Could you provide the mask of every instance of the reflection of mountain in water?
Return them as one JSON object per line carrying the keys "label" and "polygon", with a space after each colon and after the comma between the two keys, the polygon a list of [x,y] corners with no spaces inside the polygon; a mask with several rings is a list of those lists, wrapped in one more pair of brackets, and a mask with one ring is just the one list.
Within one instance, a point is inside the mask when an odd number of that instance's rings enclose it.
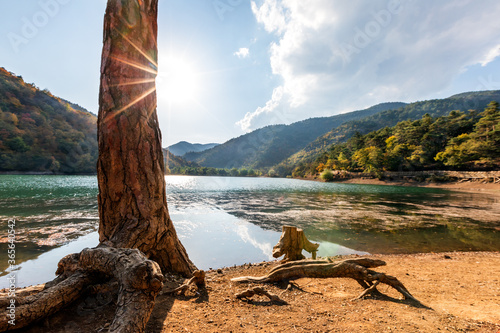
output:
{"label": "reflection of mountain in water", "polygon": [[[282,225],[293,225],[305,229],[308,239],[324,243],[319,252],[323,255],[350,253],[354,250],[375,253],[402,253],[465,250],[500,250],[500,207],[498,199],[484,194],[451,192],[436,189],[323,183],[286,179],[238,178],[167,176],[167,193],[170,212],[180,238],[190,254],[201,265],[212,267],[268,258],[271,248],[278,240]],[[30,259],[41,258],[41,254],[65,244],[70,245],[96,231],[98,223],[97,200],[97,182],[95,176],[0,176],[0,220],[16,219],[16,263],[20,264]],[[6,251],[7,239],[1,235],[7,235],[6,223],[0,226],[0,251]],[[5,274],[6,260],[3,267],[0,262],[0,275]]]}

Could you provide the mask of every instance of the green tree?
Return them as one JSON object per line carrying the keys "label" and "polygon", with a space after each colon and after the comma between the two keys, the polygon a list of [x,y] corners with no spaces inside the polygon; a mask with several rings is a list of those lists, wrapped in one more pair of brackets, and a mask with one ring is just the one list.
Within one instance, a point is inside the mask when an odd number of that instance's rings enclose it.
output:
{"label": "green tree", "polygon": [[334,180],[335,178],[333,173],[332,170],[328,169],[326,169],[321,173],[320,177],[327,182],[330,182]]}
{"label": "green tree", "polygon": [[12,150],[16,152],[22,153],[27,151],[30,150],[30,147],[26,144],[22,138],[18,136],[19,137],[15,137],[6,141],[6,145]]}

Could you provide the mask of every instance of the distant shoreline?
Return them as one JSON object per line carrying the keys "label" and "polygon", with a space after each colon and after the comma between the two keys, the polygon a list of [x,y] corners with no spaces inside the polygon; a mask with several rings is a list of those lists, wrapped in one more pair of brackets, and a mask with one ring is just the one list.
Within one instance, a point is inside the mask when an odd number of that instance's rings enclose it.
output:
{"label": "distant shoreline", "polygon": [[62,173],[46,172],[26,171],[0,171],[0,175],[39,175],[56,176],[60,175],[77,176],[90,176],[97,175],[97,173]]}
{"label": "distant shoreline", "polygon": [[[441,189],[465,192],[487,192],[496,194],[500,196],[500,183],[466,182],[451,181],[445,182],[428,182],[430,181],[422,182],[413,181],[393,180],[380,180],[376,178],[349,178],[351,179],[336,180],[331,183],[355,184],[370,185],[400,186],[413,187],[418,187],[437,188]],[[311,178],[295,178],[298,179],[323,182],[325,182],[319,178]]]}
{"label": "distant shoreline", "polygon": [[[433,182],[427,181],[423,182],[398,180],[382,180],[375,178],[359,178],[339,179],[332,182],[333,183],[350,184],[373,185],[399,186],[436,188],[467,192],[485,192],[494,193],[500,195],[500,183],[468,182],[449,181],[445,182]],[[0,172],[0,175],[21,175],[44,176],[96,176],[98,173],[86,173],[72,174],[64,173],[42,172],[26,171],[28,172],[16,171],[11,171],[7,172]],[[245,178],[272,178],[293,179],[320,182],[326,182],[318,177],[295,178],[273,177],[264,177],[242,177]],[[207,177],[214,177],[214,176],[202,175],[193,175],[192,176]],[[171,175],[174,176],[191,176],[191,175]],[[231,176],[215,176],[216,177],[233,177]]]}

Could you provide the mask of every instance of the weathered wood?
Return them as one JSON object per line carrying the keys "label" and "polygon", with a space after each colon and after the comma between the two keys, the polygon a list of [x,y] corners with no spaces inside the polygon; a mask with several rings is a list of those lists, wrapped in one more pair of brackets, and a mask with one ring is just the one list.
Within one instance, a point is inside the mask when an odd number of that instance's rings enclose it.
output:
{"label": "weathered wood", "polygon": [[[385,265],[384,261],[365,258],[351,259],[337,262],[321,261],[310,261],[306,260],[294,262],[290,262],[273,268],[267,275],[259,277],[244,276],[244,277],[233,278],[232,281],[242,283],[270,283],[282,281],[288,281],[306,277],[309,278],[351,278],[356,280],[362,286],[366,289],[371,287],[375,281],[388,285],[395,289],[402,294],[405,299],[416,300],[401,282],[397,278],[368,269],[370,268]],[[376,290],[375,286],[372,290]]]}
{"label": "weathered wood", "polygon": [[319,244],[311,243],[305,236],[303,230],[295,227],[289,226],[282,226],[282,234],[278,243],[278,244],[273,247],[273,257],[278,258],[285,254],[284,261],[290,261],[301,260],[305,258],[302,254],[302,250],[312,253],[313,259],[316,259],[316,254]]}
{"label": "weathered wood", "polygon": [[155,80],[158,68],[157,31],[157,14],[158,0],[108,0],[104,23],[104,38],[102,54],[98,123],[98,136],[99,154],[97,166],[99,193],[98,197],[100,222],[99,227],[100,242],[112,247],[123,248],[137,248],[159,264],[164,272],[171,271],[190,276],[196,269],[178,238],[167,208],[164,173],[164,165],[161,138],[156,109],[157,102]]}
{"label": "weathered wood", "polygon": [[266,297],[272,302],[285,305],[289,303],[283,300],[278,296],[270,293],[260,287],[253,287],[255,288],[250,288],[240,293],[235,294],[236,299],[246,299],[248,300],[255,295],[261,295]]}
{"label": "weathered wood", "polygon": [[162,292],[164,293],[162,294],[173,294],[178,293],[183,294],[192,284],[195,285],[199,290],[199,288],[203,288],[206,286],[206,282],[205,278],[206,274],[203,270],[198,270],[194,272],[193,273],[193,277],[188,280],[187,282],[176,288],[172,290]]}
{"label": "weathered wood", "polygon": [[74,272],[68,277],[50,288],[41,291],[37,288],[31,288],[32,293],[17,297],[16,317],[15,326],[8,324],[8,318],[4,316],[0,317],[0,331],[19,329],[56,312],[73,302],[85,293],[89,287],[96,283],[113,279],[118,281],[119,289],[118,304],[114,319],[108,332],[143,332],[154,305],[154,301],[162,286],[163,276],[157,263],[147,259],[138,249],[120,249],[101,247],[102,248],[86,249],[79,254],[78,267],[75,271],[74,262],[66,268],[63,263],[59,265],[58,272],[63,276],[67,270]]}
{"label": "weathered wood", "polygon": [[87,249],[82,251],[80,257],[80,267],[87,272],[92,272],[109,275],[107,277],[116,279],[119,283],[119,293],[116,313],[108,332],[121,332],[126,333],[143,332],[154,306],[156,297],[162,288],[163,275],[159,266],[156,262],[149,260],[137,249],[118,249],[103,247],[105,248]]}
{"label": "weathered wood", "polygon": [[84,293],[87,286],[93,282],[93,277],[83,272],[77,272],[62,282],[51,288],[23,298],[18,304],[24,304],[16,307],[15,314],[15,326],[10,324],[7,315],[0,316],[0,331],[7,331],[25,327],[32,323],[55,313],[64,307],[70,304],[80,297]]}

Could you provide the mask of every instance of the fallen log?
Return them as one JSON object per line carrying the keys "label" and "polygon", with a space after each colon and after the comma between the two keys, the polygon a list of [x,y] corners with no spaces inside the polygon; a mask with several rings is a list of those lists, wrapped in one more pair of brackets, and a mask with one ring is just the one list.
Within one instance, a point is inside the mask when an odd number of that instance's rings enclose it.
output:
{"label": "fallen log", "polygon": [[[85,249],[80,253],[67,256],[60,261],[57,272],[60,276],[55,279],[53,285],[47,288],[31,288],[32,293],[26,293],[20,292],[21,297],[16,297],[15,325],[11,325],[7,316],[0,317],[0,331],[7,331],[21,328],[57,312],[80,297],[93,285],[104,281],[117,280],[119,287],[117,306],[114,319],[108,331],[126,333],[143,332],[153,308],[155,299],[162,287],[163,276],[157,263],[148,259],[138,249],[119,249],[107,247],[98,247],[91,249]],[[1,305],[6,299],[0,299]],[[76,265],[75,258],[79,258]]]}
{"label": "fallen log", "polygon": [[301,278],[351,278],[357,281],[365,290],[370,289],[361,295],[378,292],[374,283],[378,282],[389,286],[393,288],[403,295],[404,299],[408,299],[417,301],[400,281],[395,277],[374,271],[368,268],[373,268],[386,265],[384,261],[366,258],[361,258],[357,259],[349,259],[337,262],[321,261],[318,260],[314,261],[306,260],[291,262],[276,266],[267,275],[259,277],[246,276],[233,278],[232,281],[240,283],[269,283],[294,280]]}

